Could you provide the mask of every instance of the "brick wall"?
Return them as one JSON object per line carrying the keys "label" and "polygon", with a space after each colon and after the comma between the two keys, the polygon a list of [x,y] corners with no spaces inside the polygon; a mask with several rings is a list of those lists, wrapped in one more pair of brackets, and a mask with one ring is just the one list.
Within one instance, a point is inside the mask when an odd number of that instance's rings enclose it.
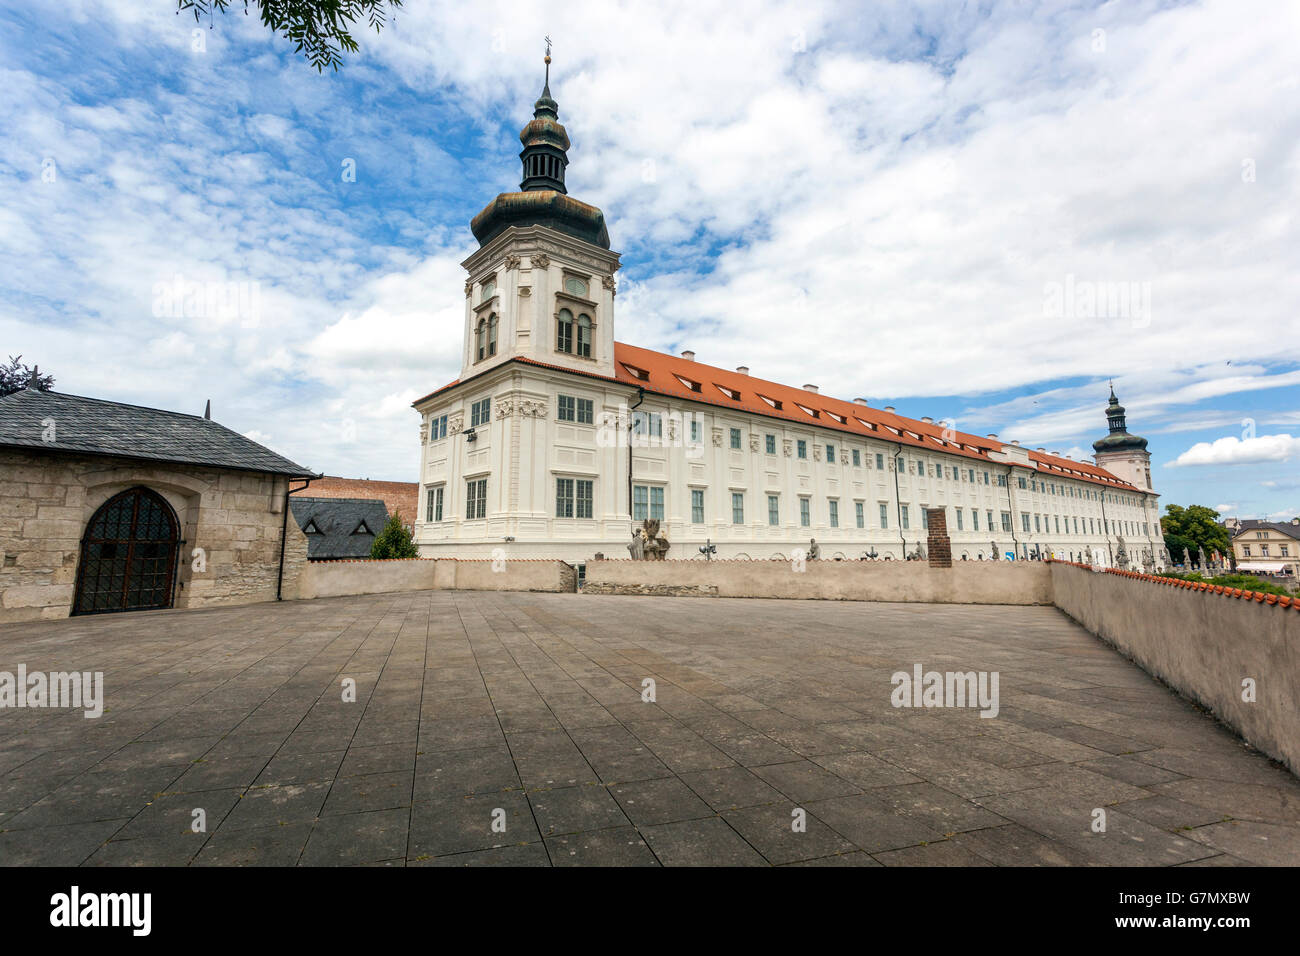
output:
{"label": "brick wall", "polygon": [[413,524],[419,516],[418,483],[386,481],[327,476],[312,482],[308,488],[300,493],[305,497],[338,498],[358,498],[384,501],[390,516],[399,510],[407,526]]}

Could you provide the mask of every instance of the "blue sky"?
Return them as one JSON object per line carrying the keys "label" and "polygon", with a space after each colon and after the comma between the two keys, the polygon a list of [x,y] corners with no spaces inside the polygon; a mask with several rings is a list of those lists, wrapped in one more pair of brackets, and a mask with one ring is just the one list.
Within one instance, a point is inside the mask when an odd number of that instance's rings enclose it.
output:
{"label": "blue sky", "polygon": [[[552,89],[571,138],[570,193],[603,208],[622,261],[616,336],[662,351],[695,350],[700,361],[854,398],[1082,458],[1103,432],[1107,381],[1113,377],[1133,431],[1150,439],[1154,480],[1166,503],[1201,503],[1243,516],[1300,514],[1300,63],[1294,53],[1300,6],[1259,2],[762,4],[436,3],[411,0],[379,38],[367,33],[339,73],[320,75],[242,11],[197,25],[167,0],[86,0],[36,5],[0,2],[0,350],[40,364],[64,391],[199,413],[210,397],[216,419],[319,471],[413,481],[419,458],[411,400],[458,375],[468,221],[495,193],[518,187],[518,131],[541,87],[541,36],[555,39]],[[193,282],[230,298],[170,298]]]}

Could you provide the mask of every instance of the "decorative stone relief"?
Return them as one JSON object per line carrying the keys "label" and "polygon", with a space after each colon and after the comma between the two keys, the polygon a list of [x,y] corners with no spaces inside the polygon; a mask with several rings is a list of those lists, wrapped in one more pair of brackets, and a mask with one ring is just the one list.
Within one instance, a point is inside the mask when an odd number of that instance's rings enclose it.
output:
{"label": "decorative stone relief", "polygon": [[822,445],[814,443],[813,448],[813,456],[815,461],[822,461]]}
{"label": "decorative stone relief", "polygon": [[723,443],[723,432],[721,428],[714,428],[712,431],[712,438],[714,446],[718,447],[722,447]]}
{"label": "decorative stone relief", "polygon": [[603,288],[616,295],[616,285],[612,275],[607,275],[602,277],[602,284]]}
{"label": "decorative stone relief", "polygon": [[531,297],[531,286],[520,286],[518,289],[518,293],[520,297]]}
{"label": "decorative stone relief", "polygon": [[668,440],[676,440],[677,434],[677,420],[673,417],[669,417],[667,421]]}
{"label": "decorative stone relief", "polygon": [[505,269],[510,270],[514,270],[519,268],[521,264],[521,259],[520,255],[510,254],[504,258]]}
{"label": "decorative stone relief", "polygon": [[760,439],[758,433],[752,433],[749,437],[749,444],[751,452],[758,452],[760,448]]}
{"label": "decorative stone relief", "polygon": [[793,440],[789,439],[783,439],[783,452],[785,457],[793,457]]}
{"label": "decorative stone relief", "polygon": [[473,287],[473,282],[470,280],[466,280],[464,285],[465,295],[467,298],[471,295]]}
{"label": "decorative stone relief", "polygon": [[419,430],[420,438],[420,442],[422,445],[427,443],[428,439],[429,425],[427,421],[421,423]]}
{"label": "decorative stone relief", "polygon": [[514,401],[509,397],[498,399],[495,404],[496,418],[503,419],[511,416],[514,412]]}
{"label": "decorative stone relief", "polygon": [[459,416],[449,419],[448,428],[448,433],[451,435],[459,434],[463,428],[463,418]]}
{"label": "decorative stone relief", "polygon": [[551,263],[549,256],[543,253],[530,255],[530,264],[532,268],[547,269]]}

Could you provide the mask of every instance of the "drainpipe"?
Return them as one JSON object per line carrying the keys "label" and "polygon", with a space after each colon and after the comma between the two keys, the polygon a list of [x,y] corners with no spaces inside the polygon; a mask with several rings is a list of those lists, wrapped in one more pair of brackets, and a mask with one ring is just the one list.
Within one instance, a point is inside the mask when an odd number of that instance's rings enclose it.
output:
{"label": "drainpipe", "polygon": [[627,463],[628,477],[627,481],[628,495],[629,519],[634,523],[633,506],[633,453],[632,436],[634,425],[634,417],[632,412],[642,404],[644,399],[644,387],[638,386],[636,404],[629,406],[628,441],[628,452]]}
{"label": "drainpipe", "polygon": [[1007,465],[1007,472],[1008,504],[1010,510],[1010,523],[1011,535],[1013,542],[1013,552],[1019,555],[1019,543],[1015,533],[1015,522],[1017,515],[1012,493],[1012,486],[1014,475],[1014,466]]}
{"label": "drainpipe", "polygon": [[896,519],[902,545],[902,560],[907,561],[906,539],[901,518],[901,496],[898,473],[899,463],[903,446],[898,442],[896,452],[893,457],[894,462]]}
{"label": "drainpipe", "polygon": [[287,536],[287,522],[289,511],[289,498],[293,491],[303,490],[309,486],[311,482],[322,475],[301,479],[305,482],[299,489],[290,489],[293,477],[286,478],[286,489],[283,501],[282,528],[280,547],[279,566],[277,580],[276,601],[282,600],[282,589],[284,565]]}
{"label": "drainpipe", "polygon": [[1100,498],[1101,501],[1103,521],[1103,529],[1105,534],[1107,546],[1107,562],[1108,566],[1113,565],[1113,560],[1111,556],[1110,533],[1108,520],[1106,517],[1105,504],[1106,492],[1104,486]]}

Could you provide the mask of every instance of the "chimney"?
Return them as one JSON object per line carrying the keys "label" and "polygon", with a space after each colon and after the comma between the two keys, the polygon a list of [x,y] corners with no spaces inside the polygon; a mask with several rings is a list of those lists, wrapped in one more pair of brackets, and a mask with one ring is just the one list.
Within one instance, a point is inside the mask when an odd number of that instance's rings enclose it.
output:
{"label": "chimney", "polygon": [[819,387],[816,385],[810,384],[806,384],[802,386],[806,390],[811,392],[815,394],[819,392]]}
{"label": "chimney", "polygon": [[852,400],[856,404],[864,406],[868,406],[868,400],[865,398],[859,397]]}
{"label": "chimney", "polygon": [[932,417],[926,416],[921,418],[921,422],[928,424],[934,423]]}
{"label": "chimney", "polygon": [[749,368],[745,366],[738,366],[736,369],[737,373],[743,375],[749,375]]}
{"label": "chimney", "polygon": [[1017,446],[1021,445],[1020,444],[1019,440],[1012,440],[1011,444]]}
{"label": "chimney", "polygon": [[695,352],[690,350],[685,350],[681,352],[681,356],[685,359],[689,361],[695,361]]}
{"label": "chimney", "polygon": [[1039,447],[1035,450],[1039,453],[1045,453],[1046,449],[1042,447]]}
{"label": "chimney", "polygon": [[886,405],[883,410],[889,413],[895,413],[895,407]]}
{"label": "chimney", "polygon": [[998,437],[996,433],[988,433],[987,438],[994,440],[998,440]]}
{"label": "chimney", "polygon": [[211,403],[209,398],[206,403],[204,415],[205,420],[211,420]]}

